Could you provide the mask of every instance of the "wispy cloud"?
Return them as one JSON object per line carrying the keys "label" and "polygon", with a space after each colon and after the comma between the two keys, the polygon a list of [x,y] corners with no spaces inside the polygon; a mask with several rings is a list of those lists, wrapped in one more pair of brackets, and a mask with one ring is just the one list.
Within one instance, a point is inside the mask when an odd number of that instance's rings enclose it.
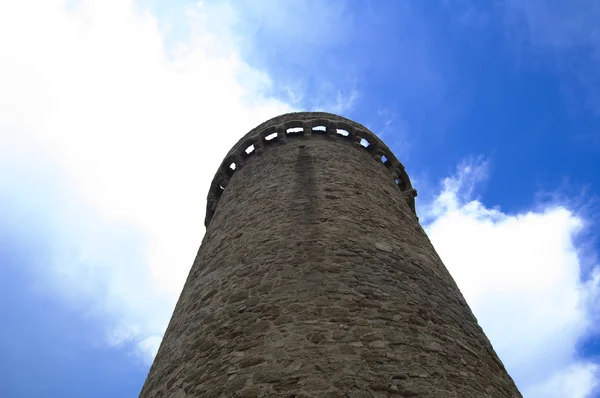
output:
{"label": "wispy cloud", "polygon": [[[288,105],[263,94],[270,86],[269,76],[243,62],[229,37],[208,32],[200,21],[217,19],[199,4],[189,18],[190,36],[166,49],[155,16],[139,10],[132,1],[81,1],[67,8],[63,1],[0,2],[0,126],[1,192],[5,195],[0,212],[2,220],[26,230],[22,235],[32,243],[51,246],[46,262],[32,265],[40,277],[73,305],[85,302],[85,309],[106,320],[106,341],[113,344],[135,341],[148,360],[152,357],[202,237],[205,196],[216,167],[238,136],[268,118],[291,109]],[[217,18],[227,26],[221,13]]]}
{"label": "wispy cloud", "polygon": [[508,2],[506,19],[508,23],[518,25],[517,27],[523,29],[524,39],[528,41],[531,45],[547,51],[563,51],[587,49],[595,53],[600,50],[600,28],[597,23],[600,12],[600,4],[592,0],[564,1],[551,2],[539,0],[514,1]]}
{"label": "wispy cloud", "polygon": [[[600,115],[600,26],[597,22],[600,18],[600,3],[594,0],[559,1],[533,0],[513,0],[501,2],[481,2],[470,0],[444,1],[449,18],[461,26],[472,28],[477,31],[469,33],[470,41],[494,33],[503,38],[503,42],[513,59],[515,68],[525,67],[545,73],[549,72],[558,76],[557,83],[564,96],[565,105],[569,107],[572,114],[590,116],[597,119]],[[598,132],[581,131],[577,136],[586,142],[598,142]]]}
{"label": "wispy cloud", "polygon": [[514,56],[515,66],[525,66],[552,71],[560,76],[562,89],[566,102],[576,114],[583,110],[594,117],[600,117],[600,26],[597,22],[600,18],[600,3],[593,0],[561,1],[529,0],[512,0],[504,2],[485,3],[468,0],[462,0],[457,2],[447,2],[447,6],[455,20],[461,24],[487,32],[498,30],[505,39],[505,43]]}
{"label": "wispy cloud", "polygon": [[337,91],[330,84],[328,88],[323,88],[316,93],[313,98],[314,104],[309,110],[312,111],[320,111],[329,112],[341,115],[346,115],[349,111],[353,109],[357,101],[361,97],[358,91],[354,89],[345,92],[342,90],[338,90],[336,95],[330,92]]}
{"label": "wispy cloud", "polygon": [[487,178],[487,162],[480,159],[463,163],[458,167],[456,175],[445,179],[440,193],[422,213],[426,221],[426,229],[434,245],[468,301],[483,328],[511,374],[526,397],[586,397],[598,384],[598,365],[577,356],[577,343],[590,332],[590,327],[598,310],[598,285],[600,277],[596,263],[591,279],[582,280],[581,247],[575,243],[584,226],[584,221],[568,208],[556,204],[548,207],[516,214],[507,214],[498,209],[490,208],[473,198],[477,183]]}
{"label": "wispy cloud", "polygon": [[240,1],[208,2],[211,6],[228,9],[227,14],[232,16],[229,35],[233,35],[244,59],[248,62],[268,72],[278,83],[271,88],[271,94],[297,104],[304,110],[327,110],[331,112],[344,113],[353,107],[360,96],[357,84],[357,73],[350,63],[341,66],[332,54],[340,54],[340,49],[346,47],[354,33],[350,30],[342,27],[352,25],[355,15],[349,8],[347,3],[342,1],[329,2],[292,0],[284,2],[270,0],[260,1],[244,0]]}
{"label": "wispy cloud", "polygon": [[597,21],[600,20],[600,3],[593,0],[566,1],[550,2],[538,0],[528,0],[526,1],[511,1],[506,4],[506,25],[510,36],[520,44],[525,45],[535,53],[550,57],[565,78],[564,90],[569,100],[579,103],[581,98],[584,98],[587,109],[600,117],[600,26]]}
{"label": "wispy cloud", "polygon": [[[240,33],[252,31],[272,37],[275,31],[294,36],[275,36],[279,41],[293,40],[307,51],[296,54],[300,66],[323,61],[306,57],[312,45],[320,40],[325,49],[339,45],[345,29],[335,27],[334,20],[352,27],[351,19],[342,6],[320,14],[300,0],[284,10],[278,1],[259,3],[247,20],[232,3],[203,2],[187,8],[186,28],[167,40],[159,19],[124,0],[82,1],[65,8],[63,1],[0,2],[0,182],[0,216],[4,225],[34,247],[42,246],[49,256],[42,262],[30,265],[39,278],[67,302],[105,321],[105,343],[116,345],[132,342],[146,362],[152,358],[202,237],[205,196],[217,164],[241,134],[268,118],[313,100],[341,113],[350,110],[363,96],[350,72],[342,93],[341,85],[284,80],[276,86],[287,92],[288,102],[274,99],[273,76],[260,67],[261,56]],[[429,208],[419,212],[432,239],[513,376],[530,397],[550,397],[577,385],[582,397],[596,382],[596,365],[576,357],[575,344],[587,331],[596,299],[596,280],[580,281],[580,246],[574,243],[585,222],[568,207],[557,204],[519,214],[507,214],[472,199],[478,183],[488,178],[485,159],[461,164],[456,176],[447,179]],[[432,66],[430,48],[408,40],[415,27],[407,10],[403,47],[415,62],[398,71],[399,79],[427,100],[437,91],[441,99],[447,91],[442,74]],[[381,116],[382,128],[399,122],[392,112]],[[409,78],[423,68],[429,87]]]}

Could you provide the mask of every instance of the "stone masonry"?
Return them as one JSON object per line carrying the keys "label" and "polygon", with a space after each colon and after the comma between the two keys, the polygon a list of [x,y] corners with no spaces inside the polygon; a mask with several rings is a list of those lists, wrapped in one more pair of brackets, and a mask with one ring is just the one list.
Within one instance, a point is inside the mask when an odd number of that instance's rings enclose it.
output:
{"label": "stone masonry", "polygon": [[404,168],[382,141],[362,125],[335,115],[324,113],[291,113],[269,120],[245,135],[225,158],[209,191],[205,224],[207,230],[140,396],[145,398],[238,397],[420,397],[493,398],[521,396],[418,221],[413,200],[416,195]]}

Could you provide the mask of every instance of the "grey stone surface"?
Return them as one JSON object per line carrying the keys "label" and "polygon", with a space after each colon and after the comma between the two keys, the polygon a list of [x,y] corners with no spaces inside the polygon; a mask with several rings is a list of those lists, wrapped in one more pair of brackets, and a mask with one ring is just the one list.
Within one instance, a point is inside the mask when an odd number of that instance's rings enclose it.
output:
{"label": "grey stone surface", "polygon": [[[517,397],[521,396],[417,220],[414,211],[408,176],[399,185],[396,165],[384,164],[378,154],[336,134],[313,133],[283,137],[238,162],[218,195],[211,186],[212,214],[207,214],[207,231],[141,393],[141,397],[491,397]],[[347,121],[331,114],[288,114],[261,125],[287,135],[284,128],[320,125],[324,120],[339,123]],[[228,156],[247,144],[243,138]],[[222,166],[216,176],[217,186],[223,175]]]}
{"label": "grey stone surface", "polygon": [[[376,160],[384,163],[390,174],[402,192],[402,196],[412,210],[415,211],[415,200],[416,192],[412,187],[410,179],[405,170],[403,165],[383,142],[374,134],[359,123],[333,114],[321,112],[297,112],[280,115],[265,122],[253,129],[238,141],[228,153],[215,175],[208,194],[205,225],[208,226],[218,205],[219,199],[233,172],[230,168],[230,164],[235,164],[238,168],[243,166],[250,154],[261,154],[266,149],[286,143],[288,139],[307,138],[314,136],[325,136],[347,141],[357,148],[361,148],[361,143],[369,143],[368,150]],[[289,134],[290,129],[301,130],[293,134]],[[306,146],[301,143],[297,147],[302,148]],[[335,195],[326,195],[330,197]]]}

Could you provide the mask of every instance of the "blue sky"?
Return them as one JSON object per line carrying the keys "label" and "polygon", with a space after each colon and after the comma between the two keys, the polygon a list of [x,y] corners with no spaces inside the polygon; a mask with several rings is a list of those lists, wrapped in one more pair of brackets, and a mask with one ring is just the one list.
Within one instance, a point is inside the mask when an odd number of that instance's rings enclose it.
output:
{"label": "blue sky", "polygon": [[600,4],[591,0],[478,2],[474,1],[240,1],[78,0],[0,1],[0,316],[0,369],[5,377],[0,387],[1,397],[128,397],[137,395],[203,235],[205,198],[214,170],[233,143],[244,133],[269,117],[292,110],[326,110],[358,120],[383,138],[403,162],[418,192],[417,211],[430,237],[515,381],[526,397],[596,397],[600,351],[598,281],[600,166]]}

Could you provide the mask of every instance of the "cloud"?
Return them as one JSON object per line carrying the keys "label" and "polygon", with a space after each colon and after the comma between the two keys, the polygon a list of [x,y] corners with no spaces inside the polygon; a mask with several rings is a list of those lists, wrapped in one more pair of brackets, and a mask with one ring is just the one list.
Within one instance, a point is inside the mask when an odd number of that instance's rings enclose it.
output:
{"label": "cloud", "polygon": [[[600,3],[594,0],[559,1],[533,0],[513,0],[498,2],[482,2],[471,0],[443,1],[443,6],[450,11],[448,17],[460,26],[472,28],[475,32],[465,32],[470,40],[477,40],[482,37],[486,37],[492,32],[498,34],[513,57],[515,67],[523,67],[541,74],[552,73],[558,77],[558,86],[570,111],[579,117],[587,116],[597,120],[600,115],[600,40],[600,26],[597,22],[600,18]],[[578,138],[598,143],[597,134],[592,130],[578,133]]]}
{"label": "cloud", "polygon": [[114,346],[134,342],[147,360],[152,358],[203,235],[203,217],[206,194],[216,166],[241,135],[265,119],[290,110],[290,106],[264,94],[272,83],[267,75],[245,63],[223,29],[215,36],[201,21],[218,19],[227,27],[226,14],[209,15],[201,2],[188,15],[189,35],[166,48],[157,18],[131,1],[115,0],[68,2],[62,1],[0,2],[0,160],[1,218],[32,245],[48,245],[48,259],[32,265],[39,281],[87,313],[106,320],[106,341]]}
{"label": "cloud", "polygon": [[[341,115],[345,114],[352,109],[357,100],[359,99],[360,95],[358,91],[354,89],[353,89],[346,93],[339,91],[335,94],[320,96],[320,98],[335,98],[333,99],[326,99],[323,103],[319,103],[310,109],[312,111],[320,111],[329,112]],[[323,94],[327,92],[330,93],[335,90],[331,84],[329,85],[329,89],[321,89],[319,93]]]}
{"label": "cloud", "polygon": [[444,179],[441,192],[422,212],[427,232],[441,257],[456,281],[498,354],[526,397],[586,397],[598,383],[598,365],[578,356],[577,345],[588,334],[598,308],[597,291],[599,276],[597,267],[589,280],[582,280],[580,249],[575,243],[585,225],[584,221],[570,209],[557,204],[517,214],[507,214],[496,208],[490,208],[473,198],[477,183],[487,179],[487,163],[482,159],[475,159],[460,165],[455,176]]}
{"label": "cloud", "polygon": [[516,1],[508,1],[507,17],[508,23],[521,24],[519,28],[523,29],[530,44],[548,50],[574,50],[587,47],[596,51],[600,50],[600,28],[597,24],[597,20],[600,15],[600,5],[592,0],[580,0],[572,2],[563,1],[551,2],[536,0]]}
{"label": "cloud", "polygon": [[538,0],[529,0],[523,1],[511,0],[505,4],[502,10],[504,17],[503,24],[506,34],[514,45],[521,61],[533,62],[531,56],[537,56],[533,59],[536,64],[540,58],[549,60],[562,79],[562,89],[568,103],[577,104],[576,110],[582,106],[595,117],[600,116],[600,40],[600,27],[597,22],[600,18],[600,3],[593,0],[563,1],[550,2]]}
{"label": "cloud", "polygon": [[[177,34],[165,39],[164,22],[131,1],[115,0],[69,2],[56,0],[0,2],[0,160],[0,217],[3,227],[46,256],[31,265],[37,280],[87,315],[101,318],[106,325],[104,343],[111,345],[133,344],[133,351],[149,362],[154,354],[202,237],[205,197],[216,166],[239,136],[269,117],[292,110],[291,106],[270,96],[274,90],[270,75],[248,64],[239,52],[240,38],[236,26],[240,14],[225,3],[200,3],[189,8]],[[487,179],[485,160],[462,164],[457,175],[444,181],[443,189],[420,215],[434,243],[506,365],[528,397],[550,397],[577,384],[582,396],[596,383],[596,365],[577,357],[576,344],[588,331],[596,297],[596,279],[581,281],[579,247],[574,242],[586,223],[567,207],[556,205],[512,216],[472,199],[478,183]],[[341,96],[325,86],[328,95],[318,100],[348,110],[361,95],[354,89]],[[302,103],[303,85],[288,88]],[[266,18],[269,33],[283,20]],[[335,34],[328,46],[335,46],[339,38]],[[294,25],[304,33],[307,24]]]}
{"label": "cloud", "polygon": [[527,393],[526,397],[559,397],[582,398],[590,397],[590,393],[594,391],[592,386],[597,386],[598,370],[597,365],[589,363],[579,363],[566,368],[561,372],[554,375],[548,380],[541,384],[533,386]]}

